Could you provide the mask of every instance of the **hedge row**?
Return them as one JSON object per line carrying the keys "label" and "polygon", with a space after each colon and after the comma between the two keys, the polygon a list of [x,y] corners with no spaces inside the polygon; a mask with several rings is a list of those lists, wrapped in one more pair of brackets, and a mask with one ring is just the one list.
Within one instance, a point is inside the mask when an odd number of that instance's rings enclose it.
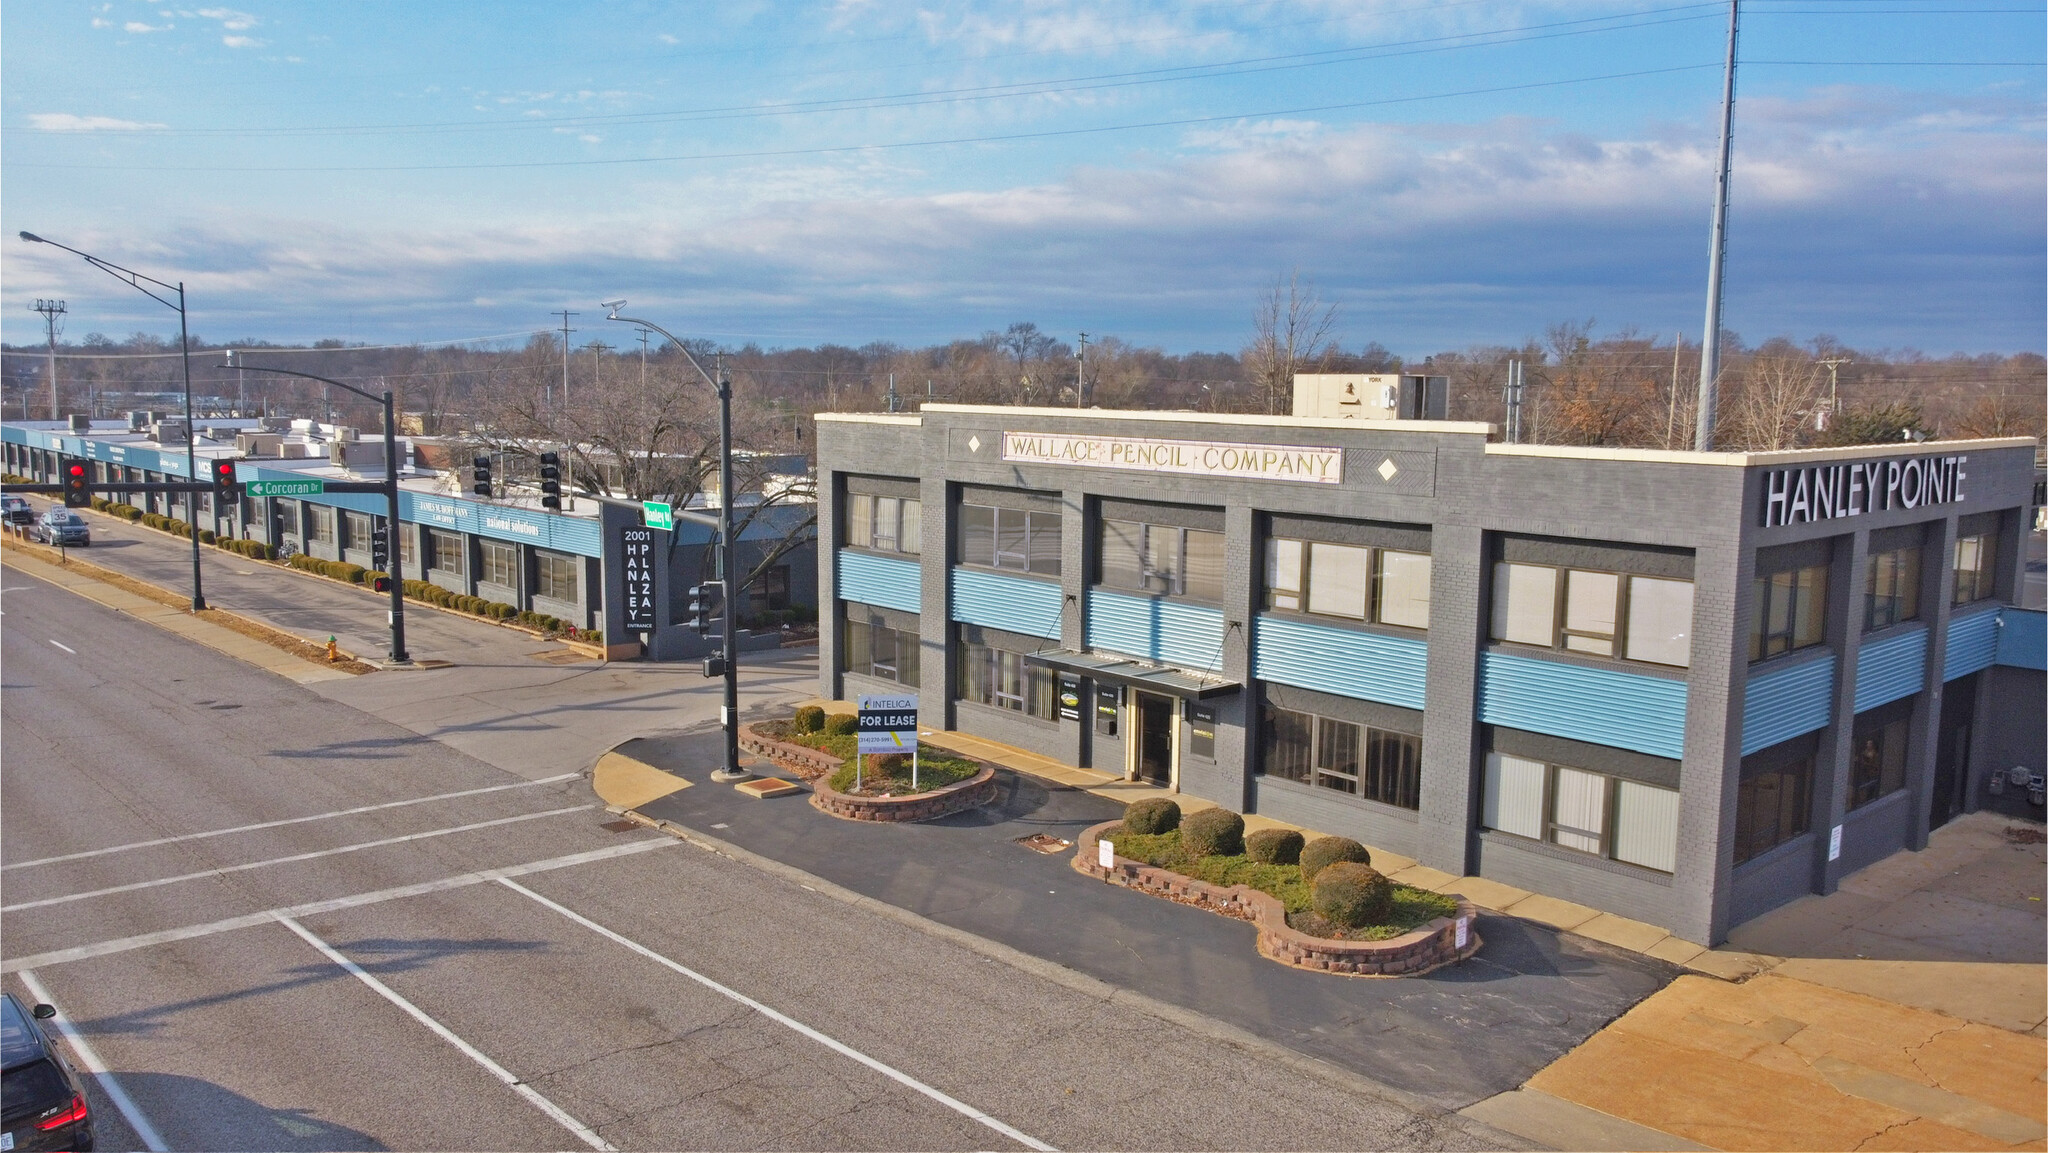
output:
{"label": "hedge row", "polygon": [[563,634],[601,645],[603,634],[601,630],[577,630],[572,624],[552,615],[520,610],[516,606],[471,595],[457,593],[427,581],[408,579],[402,582],[404,594],[407,598],[498,621],[509,621],[547,633]]}

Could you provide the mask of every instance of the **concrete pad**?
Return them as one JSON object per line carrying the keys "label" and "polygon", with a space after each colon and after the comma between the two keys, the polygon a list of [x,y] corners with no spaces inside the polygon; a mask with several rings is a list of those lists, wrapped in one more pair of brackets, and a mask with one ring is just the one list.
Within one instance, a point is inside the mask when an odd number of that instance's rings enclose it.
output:
{"label": "concrete pad", "polygon": [[1448,883],[1434,887],[1440,892],[1465,896],[1479,906],[1496,911],[1503,910],[1531,896],[1527,890],[1479,877],[1466,876],[1456,878]]}
{"label": "concrete pad", "polygon": [[1709,1147],[1533,1089],[1523,1088],[1480,1101],[1460,1111],[1463,1115],[1554,1149],[1592,1151],[1644,1150],[1649,1151],[1676,1151],[1705,1150]]}
{"label": "concrete pad", "polygon": [[758,777],[734,784],[735,790],[758,799],[762,799],[799,793],[805,791],[799,786],[782,778]]}
{"label": "concrete pad", "polygon": [[1386,873],[1390,880],[1413,887],[1434,891],[1442,891],[1443,887],[1458,881],[1461,877],[1447,872],[1418,864],[1394,873]]}
{"label": "concrete pad", "polygon": [[1670,935],[1666,929],[1608,913],[1602,913],[1572,929],[1575,934],[1636,952],[1644,952]]}
{"label": "concrete pad", "polygon": [[688,787],[692,783],[683,778],[617,752],[606,752],[595,764],[592,774],[592,788],[607,804],[626,809],[637,809],[654,800]]}
{"label": "concrete pad", "polygon": [[2037,965],[1934,961],[1791,958],[1774,968],[1775,975],[1844,990],[2020,1033],[2027,1033],[2048,1020],[2048,969]]}
{"label": "concrete pad", "polygon": [[1501,911],[1562,930],[1570,930],[1602,915],[1597,909],[1539,894],[1533,894]]}
{"label": "concrete pad", "polygon": [[1642,952],[1646,955],[1678,965],[1685,965],[1706,951],[1704,946],[1672,936],[1668,936]]}
{"label": "concrete pad", "polygon": [[1908,894],[1857,925],[1862,930],[1959,954],[1965,958],[2004,962],[2041,963],[2048,960],[2048,940],[2043,937],[2043,918],[2030,912],[1951,893],[1920,891]]}
{"label": "concrete pad", "polygon": [[1731,981],[1740,981],[1771,968],[1777,959],[1737,950],[1706,950],[1684,963],[1686,968],[1697,972]]}
{"label": "concrete pad", "polygon": [[1807,895],[1729,930],[1726,944],[1731,948],[1780,956],[1840,956],[1829,943],[1834,935],[1885,908],[1884,901],[1858,894],[1839,891],[1828,896]]}
{"label": "concrete pad", "polygon": [[1814,1066],[1839,1092],[1892,1106],[1903,1111],[2003,1143],[2015,1145],[2048,1138],[2047,1125],[1968,1098],[1898,1076],[1864,1068],[1836,1058],[1824,1057],[1817,1059]]}

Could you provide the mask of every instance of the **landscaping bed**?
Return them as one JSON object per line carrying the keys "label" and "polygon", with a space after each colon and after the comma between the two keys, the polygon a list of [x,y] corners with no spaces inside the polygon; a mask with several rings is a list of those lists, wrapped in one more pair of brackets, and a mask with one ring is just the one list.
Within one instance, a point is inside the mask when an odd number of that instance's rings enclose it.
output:
{"label": "landscaping bed", "polygon": [[[1470,956],[1482,943],[1472,928],[1477,911],[1464,899],[1393,883],[1372,869],[1365,848],[1345,838],[1321,838],[1305,844],[1300,834],[1275,828],[1244,837],[1242,817],[1221,809],[1196,813],[1183,828],[1177,805],[1167,800],[1148,800],[1132,806],[1124,820],[1096,825],[1083,833],[1073,867],[1106,881],[1255,923],[1260,953],[1283,964],[1354,975],[1415,975]],[[1100,843],[1107,841],[1113,854],[1107,868],[1100,861]]]}
{"label": "landscaping bed", "polygon": [[870,821],[918,821],[975,807],[995,797],[993,767],[936,746],[919,743],[914,785],[911,758],[908,754],[870,755],[855,763],[857,740],[853,714],[826,716],[822,709],[810,705],[787,720],[756,721],[741,727],[741,745],[813,783],[812,805],[835,816]]}

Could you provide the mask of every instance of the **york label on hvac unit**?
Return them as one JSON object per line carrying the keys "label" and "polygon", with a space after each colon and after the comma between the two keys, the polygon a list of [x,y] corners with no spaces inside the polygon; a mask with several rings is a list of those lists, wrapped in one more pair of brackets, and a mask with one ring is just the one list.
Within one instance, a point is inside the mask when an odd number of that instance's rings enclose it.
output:
{"label": "york label on hvac unit", "polygon": [[1765,475],[1762,527],[1806,523],[1895,509],[1909,509],[1964,500],[1965,455],[1905,458],[1774,470]]}

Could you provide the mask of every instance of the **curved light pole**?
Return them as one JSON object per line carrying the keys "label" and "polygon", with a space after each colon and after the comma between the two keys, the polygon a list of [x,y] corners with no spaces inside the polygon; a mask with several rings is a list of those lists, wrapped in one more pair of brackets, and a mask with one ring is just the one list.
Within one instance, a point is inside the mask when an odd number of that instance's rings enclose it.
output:
{"label": "curved light pole", "polygon": [[743,780],[753,775],[739,768],[737,735],[738,717],[738,693],[736,623],[737,582],[734,576],[733,521],[733,462],[731,446],[731,381],[721,364],[717,377],[706,371],[680,339],[652,322],[619,315],[625,300],[604,301],[606,320],[642,326],[664,336],[677,347],[715,393],[720,403],[720,501],[718,569],[723,591],[723,622],[722,661],[724,672],[724,690],[721,718],[724,740],[723,766],[711,774],[713,779],[721,782]]}
{"label": "curved light pole", "polygon": [[[188,481],[196,484],[201,482],[196,470],[195,432],[192,401],[189,342],[184,287],[182,282],[173,285],[139,273],[92,255],[26,231],[17,233],[25,241],[50,245],[79,256],[87,262],[176,311],[180,320],[180,339],[183,364]],[[202,585],[198,518],[196,512],[196,496],[187,494],[188,511],[191,515],[192,563],[193,582],[192,610],[196,612],[207,608]],[[175,303],[156,290],[177,295]]]}
{"label": "curved light pole", "polygon": [[402,555],[399,536],[400,531],[398,469],[395,447],[395,417],[392,392],[387,389],[380,396],[339,381],[299,371],[236,363],[217,367],[294,376],[317,381],[381,403],[384,410],[385,479],[381,486],[387,498],[386,561],[398,570],[386,574],[390,581],[390,664],[403,666],[413,663],[406,648],[404,626]]}

